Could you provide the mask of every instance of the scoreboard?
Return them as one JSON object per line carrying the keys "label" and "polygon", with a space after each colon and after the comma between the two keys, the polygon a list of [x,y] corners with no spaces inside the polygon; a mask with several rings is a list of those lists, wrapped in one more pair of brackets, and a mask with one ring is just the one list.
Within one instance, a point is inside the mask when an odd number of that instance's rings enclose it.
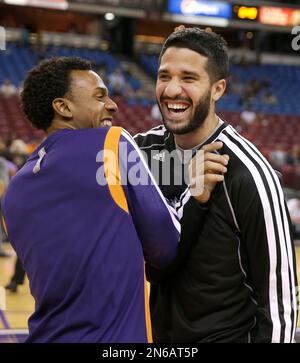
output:
{"label": "scoreboard", "polygon": [[164,15],[164,19],[176,22],[180,21],[201,24],[208,22],[212,25],[228,27],[232,26],[237,27],[244,27],[252,23],[253,27],[266,28],[290,28],[300,25],[300,7],[284,7],[278,6],[278,3],[268,6],[256,4],[250,5],[241,4],[238,0],[229,1],[215,0],[0,0],[7,4],[15,5],[32,6],[65,10],[68,9],[76,11],[99,12],[99,13],[109,11],[114,12],[120,15],[126,15],[130,17],[137,17],[144,18]]}

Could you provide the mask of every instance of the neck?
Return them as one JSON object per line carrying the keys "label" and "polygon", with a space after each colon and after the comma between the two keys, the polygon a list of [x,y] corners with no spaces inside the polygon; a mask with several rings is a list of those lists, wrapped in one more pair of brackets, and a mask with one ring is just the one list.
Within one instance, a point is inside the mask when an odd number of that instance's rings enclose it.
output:
{"label": "neck", "polygon": [[210,136],[213,132],[217,126],[219,121],[218,117],[214,112],[213,114],[209,114],[202,125],[197,129],[187,134],[179,135],[174,134],[174,136],[176,143],[180,148],[185,149],[191,149],[196,146],[200,144]]}
{"label": "neck", "polygon": [[67,129],[71,130],[75,130],[76,128],[73,123],[73,122],[61,120],[54,119],[50,127],[48,128],[46,132],[47,136],[48,136],[55,132],[59,130]]}

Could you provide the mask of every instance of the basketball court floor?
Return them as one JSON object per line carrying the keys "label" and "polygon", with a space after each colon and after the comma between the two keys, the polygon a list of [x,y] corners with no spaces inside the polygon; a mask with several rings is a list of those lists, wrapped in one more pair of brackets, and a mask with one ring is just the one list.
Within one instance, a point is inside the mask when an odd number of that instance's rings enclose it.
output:
{"label": "basketball court floor", "polygon": [[[5,291],[6,303],[6,309],[0,315],[0,342],[17,342],[22,341],[22,337],[24,337],[27,331],[27,321],[34,309],[34,301],[29,291],[28,279],[26,277],[24,285],[18,287],[18,293],[13,293]],[[11,257],[4,258],[0,257],[0,289],[6,285],[10,281],[10,277],[13,275],[16,256],[14,252],[10,246],[6,244],[5,249],[13,254]],[[300,280],[300,243],[296,246],[298,282]],[[300,317],[298,320],[298,331],[300,328]]]}

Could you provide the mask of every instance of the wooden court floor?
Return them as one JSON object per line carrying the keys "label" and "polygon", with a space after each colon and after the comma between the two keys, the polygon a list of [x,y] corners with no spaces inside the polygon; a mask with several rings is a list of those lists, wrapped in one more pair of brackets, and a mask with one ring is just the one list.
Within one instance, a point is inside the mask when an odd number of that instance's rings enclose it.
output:
{"label": "wooden court floor", "polygon": [[[11,329],[27,329],[27,321],[34,309],[34,300],[30,294],[29,289],[28,279],[26,278],[23,286],[19,286],[17,293],[6,292],[6,304],[5,317]],[[0,257],[0,286],[5,286],[10,280],[10,278],[13,274],[16,257],[13,251],[8,244],[5,249],[13,254],[11,257],[5,258]],[[297,264],[297,268],[298,280],[300,283],[300,246],[296,246]],[[2,321],[0,321],[0,330],[5,328]],[[300,317],[298,320],[298,327],[300,327]]]}
{"label": "wooden court floor", "polygon": [[[27,277],[25,279],[24,285],[18,287],[18,293],[13,293],[6,291],[6,309],[4,313],[7,320],[11,329],[27,329],[27,321],[29,317],[32,313],[34,309],[34,300],[31,295],[29,291],[29,285]],[[9,246],[5,246],[5,249],[11,253],[12,253],[12,257],[0,257],[0,286],[4,286],[8,284],[12,275],[13,275],[16,258],[14,251]],[[0,329],[5,327],[2,321],[0,319]]]}

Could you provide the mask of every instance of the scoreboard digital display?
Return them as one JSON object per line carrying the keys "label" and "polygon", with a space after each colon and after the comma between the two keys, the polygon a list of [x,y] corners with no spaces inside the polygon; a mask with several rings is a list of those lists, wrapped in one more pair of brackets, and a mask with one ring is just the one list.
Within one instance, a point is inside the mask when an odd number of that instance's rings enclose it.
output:
{"label": "scoreboard digital display", "polygon": [[234,4],[232,7],[232,18],[238,20],[244,20],[253,21],[257,21],[259,16],[259,8],[255,6],[245,6],[238,4]]}

